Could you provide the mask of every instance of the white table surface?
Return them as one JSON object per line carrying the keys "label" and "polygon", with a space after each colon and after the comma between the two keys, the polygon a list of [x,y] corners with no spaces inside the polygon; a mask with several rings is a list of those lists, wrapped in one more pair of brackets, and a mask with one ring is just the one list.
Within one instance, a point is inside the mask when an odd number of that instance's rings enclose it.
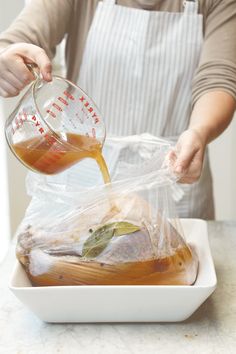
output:
{"label": "white table surface", "polygon": [[192,317],[182,323],[164,324],[84,324],[47,324],[42,322],[20,303],[9,290],[7,285],[14,261],[14,244],[10,249],[8,257],[0,267],[0,354],[52,354],[56,353],[77,354],[121,354],[132,353],[137,354],[168,353],[175,354],[179,353],[198,354],[212,353],[217,354],[230,354],[236,353],[236,222],[208,222],[210,243],[217,274],[218,284],[216,291],[195,313]]}

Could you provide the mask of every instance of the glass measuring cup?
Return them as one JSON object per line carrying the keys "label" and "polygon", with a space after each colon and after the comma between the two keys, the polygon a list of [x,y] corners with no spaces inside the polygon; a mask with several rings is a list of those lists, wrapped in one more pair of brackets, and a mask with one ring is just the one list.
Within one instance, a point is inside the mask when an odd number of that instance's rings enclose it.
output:
{"label": "glass measuring cup", "polygon": [[99,111],[92,99],[80,88],[71,82],[59,76],[53,76],[52,81],[48,82],[44,81],[37,75],[36,79],[31,85],[15,109],[6,121],[5,128],[6,139],[14,155],[27,167],[34,171],[47,174],[55,174],[64,170],[84,158],[89,157],[96,158],[96,152],[101,151],[105,138],[106,133],[104,124]]}

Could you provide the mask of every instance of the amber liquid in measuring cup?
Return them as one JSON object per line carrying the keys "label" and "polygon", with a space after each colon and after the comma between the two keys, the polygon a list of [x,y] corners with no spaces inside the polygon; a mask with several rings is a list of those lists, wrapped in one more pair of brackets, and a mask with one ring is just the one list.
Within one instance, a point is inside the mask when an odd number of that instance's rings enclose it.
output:
{"label": "amber liquid in measuring cup", "polygon": [[79,135],[71,133],[66,133],[66,139],[61,140],[51,135],[47,135],[47,138],[43,138],[38,137],[15,144],[11,145],[16,154],[23,163],[32,170],[47,174],[56,174],[66,169],[85,158],[92,158],[97,162],[103,177],[104,183],[110,183],[110,175],[105,161],[102,154],[102,146],[99,141],[92,137],[84,135]]}

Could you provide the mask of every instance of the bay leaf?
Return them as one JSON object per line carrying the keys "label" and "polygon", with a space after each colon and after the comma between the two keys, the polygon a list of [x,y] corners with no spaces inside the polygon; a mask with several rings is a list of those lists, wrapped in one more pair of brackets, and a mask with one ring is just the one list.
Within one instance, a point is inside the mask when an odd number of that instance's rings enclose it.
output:
{"label": "bay leaf", "polygon": [[96,257],[106,248],[113,236],[121,236],[127,234],[133,233],[141,229],[139,227],[127,222],[113,222],[115,223],[106,224],[94,231],[92,233],[85,242],[83,247],[82,254],[83,257],[92,258]]}
{"label": "bay leaf", "polygon": [[121,236],[127,234],[133,233],[140,230],[140,227],[132,224],[128,222],[116,222],[114,228],[115,226],[115,236]]}

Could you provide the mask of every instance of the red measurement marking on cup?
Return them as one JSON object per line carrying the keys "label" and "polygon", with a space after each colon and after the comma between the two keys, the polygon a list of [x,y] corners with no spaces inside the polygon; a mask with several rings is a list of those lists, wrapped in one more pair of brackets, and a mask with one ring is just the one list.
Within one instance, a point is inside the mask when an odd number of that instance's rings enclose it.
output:
{"label": "red measurement marking on cup", "polygon": [[93,115],[94,121],[95,124],[99,123],[100,119],[95,115]]}
{"label": "red measurement marking on cup", "polygon": [[48,145],[51,146],[57,141],[55,137],[51,135],[47,134],[45,134],[44,137],[47,141]]}
{"label": "red measurement marking on cup", "polygon": [[56,118],[56,114],[52,111],[48,109],[45,111],[54,118]]}
{"label": "red measurement marking on cup", "polygon": [[32,121],[34,122],[35,126],[40,134],[44,134],[45,133],[44,129],[41,125],[40,122],[35,115],[31,117]]}
{"label": "red measurement marking on cup", "polygon": [[12,126],[12,133],[13,135],[16,131],[18,129],[23,125],[26,120],[27,122],[27,115],[25,111],[21,111],[23,112],[19,112],[17,116],[14,118]]}
{"label": "red measurement marking on cup", "polygon": [[[52,103],[51,108],[47,109],[47,113],[53,118],[57,118],[57,114],[64,111],[65,106],[69,106],[69,101],[71,101],[75,102],[75,97],[71,93],[66,90],[63,93],[64,97],[61,96],[57,97],[56,101]],[[83,112],[87,119],[92,119],[92,120],[94,124],[98,124],[100,122],[100,118],[97,114],[92,106],[85,96],[81,95],[78,100],[82,103],[84,110],[82,109]],[[81,124],[85,123],[84,122],[84,117],[78,112],[74,115],[79,119]]]}
{"label": "red measurement marking on cup", "polygon": [[93,138],[96,138],[96,132],[95,128],[92,128],[92,134]]}
{"label": "red measurement marking on cup", "polygon": [[18,117],[19,121],[19,124],[21,127],[26,120],[27,120],[27,116],[25,112],[24,111],[19,113],[19,119]]}
{"label": "red measurement marking on cup", "polygon": [[[57,116],[57,112],[63,112],[63,111],[64,106],[66,106],[70,105],[69,104],[68,100],[75,101],[75,97],[72,94],[65,90],[63,93],[65,97],[60,96],[58,97],[57,98],[55,102],[53,102],[51,108],[46,110],[46,111],[51,117],[56,118]],[[61,105],[65,105],[63,106]]]}
{"label": "red measurement marking on cup", "polygon": [[59,104],[54,103],[51,105],[57,110],[61,112],[64,110],[58,105]]}
{"label": "red measurement marking on cup", "polygon": [[45,169],[45,168],[49,167],[49,166],[57,161],[62,158],[65,153],[64,151],[57,151],[53,152],[47,153],[46,154],[42,156],[39,160],[35,162],[34,167],[35,167],[40,170],[44,171]]}
{"label": "red measurement marking on cup", "polygon": [[58,96],[58,100],[66,106],[70,105],[69,104],[64,98],[60,96],[59,98]]}
{"label": "red measurement marking on cup", "polygon": [[88,113],[91,113],[91,116],[90,116],[93,120],[94,124],[96,124],[100,122],[100,118],[99,117],[92,106],[90,104],[83,95],[82,96],[81,95],[79,99],[83,104],[83,106],[87,109]]}
{"label": "red measurement marking on cup", "polygon": [[52,169],[51,168],[51,164],[52,165],[58,162],[66,153],[66,151],[61,150],[63,147],[57,140],[54,136],[47,134],[46,134],[42,137],[47,140],[48,145],[48,149],[44,151],[46,153],[42,155],[39,160],[34,163],[34,167],[39,170],[43,171]]}
{"label": "red measurement marking on cup", "polygon": [[65,90],[64,92],[63,92],[66,97],[73,101],[75,100],[75,98],[72,94]]}

